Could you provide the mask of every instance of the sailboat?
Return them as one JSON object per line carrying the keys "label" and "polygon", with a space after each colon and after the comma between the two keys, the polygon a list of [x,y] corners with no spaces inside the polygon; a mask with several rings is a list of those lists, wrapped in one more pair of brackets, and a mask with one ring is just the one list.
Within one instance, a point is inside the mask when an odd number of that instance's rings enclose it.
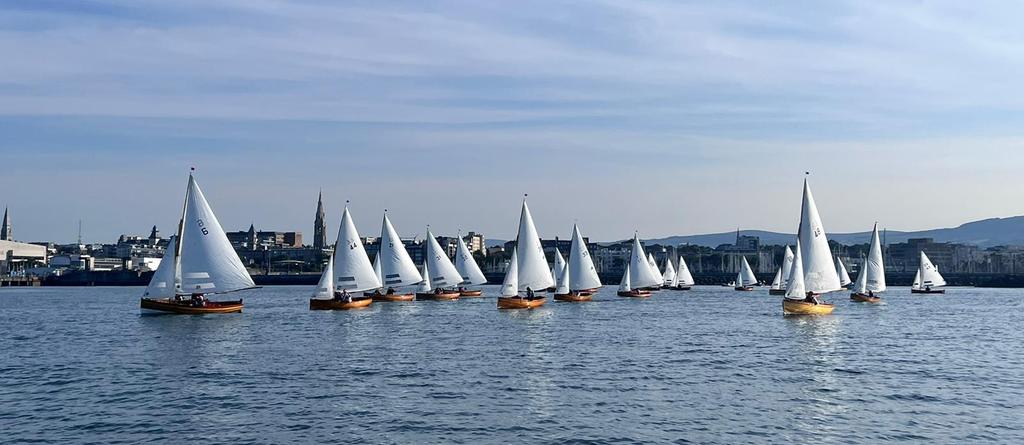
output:
{"label": "sailboat", "polygon": [[413,293],[405,292],[401,293],[394,291],[396,287],[410,286],[419,283],[422,279],[416,265],[410,257],[402,241],[398,235],[385,210],[382,222],[380,241],[376,266],[380,268],[378,276],[386,292],[377,292],[371,296],[376,301],[412,301],[416,298]]}
{"label": "sailboat", "polygon": [[802,299],[799,294],[794,295],[789,286],[782,302],[784,314],[826,314],[834,311],[834,306],[821,301],[815,296],[842,289],[833,262],[825,231],[808,183],[805,178],[803,189],[800,224],[798,231],[798,245],[790,280],[790,286],[796,279],[798,262],[800,269],[802,290],[805,294]]}
{"label": "sailboat", "polygon": [[478,297],[482,296],[482,290],[478,289],[466,289],[464,285],[481,285],[487,283],[487,280],[459,233],[457,250],[455,262],[455,267],[461,276],[463,281],[459,283],[460,297]]}
{"label": "sailboat", "polygon": [[877,222],[873,229],[871,242],[868,255],[862,266],[850,298],[855,301],[876,303],[880,301],[880,297],[875,294],[886,291],[886,285],[882,252],[879,238]]}
{"label": "sailboat", "polygon": [[[546,297],[533,295],[534,291],[546,289],[554,285],[554,280],[547,265],[543,249],[527,204],[524,197],[522,207],[516,245],[511,263],[505,277],[497,304],[498,309],[532,309],[543,305],[546,301]],[[526,291],[526,296],[519,295],[520,291]]]}
{"label": "sailboat", "polygon": [[[653,254],[654,253],[648,253],[647,262],[652,273],[656,277],[661,277],[662,273],[657,265],[657,263]],[[662,289],[662,281],[659,279],[657,283],[651,286],[647,286],[646,289],[652,292]]]}
{"label": "sailboat", "polygon": [[937,287],[945,286],[946,282],[938,270],[922,250],[920,253],[920,264],[915,277],[914,282],[911,288],[911,293],[934,294],[941,294],[945,293],[945,289],[934,289]]}
{"label": "sailboat", "polygon": [[845,288],[852,283],[852,281],[844,264],[837,254],[835,257],[835,266],[839,280],[840,280],[840,285]]}
{"label": "sailboat", "polygon": [[667,257],[666,259],[665,270],[662,276],[663,280],[662,288],[666,289],[675,287],[677,283],[676,271],[672,264],[671,260]]}
{"label": "sailboat", "polygon": [[694,279],[683,257],[679,256],[677,272],[674,282],[674,288],[678,290],[690,290],[695,283]]}
{"label": "sailboat", "polygon": [[753,291],[754,287],[757,283],[757,279],[748,262],[745,256],[743,256],[742,261],[741,268],[738,274],[735,282],[734,289],[738,291]]}
{"label": "sailboat", "polygon": [[649,297],[652,293],[647,289],[660,284],[661,280],[660,274],[655,274],[651,268],[649,260],[646,256],[637,234],[635,234],[631,254],[630,262],[627,264],[617,295],[623,297]]}
{"label": "sailboat", "polygon": [[[374,272],[376,275],[379,282],[383,283],[384,281],[383,276],[381,271],[380,256],[380,248],[375,255],[372,263]],[[371,292],[368,291],[363,293],[365,297],[366,296],[372,297],[382,294],[382,289],[378,288],[379,289],[375,289]]]}
{"label": "sailboat", "polygon": [[594,292],[600,287],[601,283],[589,251],[577,226],[574,223],[573,232],[567,264],[559,280],[554,299],[561,301],[590,301]]}
{"label": "sailboat", "polygon": [[777,272],[770,287],[769,292],[770,295],[785,295],[788,281],[790,276],[794,259],[794,254],[787,244],[785,249],[782,267]]}
{"label": "sailboat", "polygon": [[164,313],[195,314],[240,312],[244,306],[242,300],[228,301],[209,301],[204,295],[232,292],[256,287],[251,277],[233,249],[217,219],[190,171],[182,214],[174,239],[161,263],[158,267],[140,301],[140,307],[143,313]]}
{"label": "sailboat", "polygon": [[455,300],[459,298],[460,291],[453,289],[445,289],[446,286],[453,287],[462,282],[462,276],[451,262],[447,255],[435,238],[428,227],[427,233],[423,281],[416,295],[416,299],[445,300]]}
{"label": "sailboat", "polygon": [[546,290],[549,292],[555,292],[558,285],[558,281],[562,274],[562,273],[566,266],[566,262],[557,246],[557,237],[553,263],[551,269],[551,274],[555,281],[555,284]]}
{"label": "sailboat", "polygon": [[344,310],[362,308],[370,305],[373,301],[372,297],[362,296],[356,297],[351,294],[380,288],[381,283],[366,253],[346,203],[342,217],[334,252],[330,261],[331,265],[328,271],[332,274],[330,280],[333,288],[329,299],[317,298],[310,298],[310,310]]}

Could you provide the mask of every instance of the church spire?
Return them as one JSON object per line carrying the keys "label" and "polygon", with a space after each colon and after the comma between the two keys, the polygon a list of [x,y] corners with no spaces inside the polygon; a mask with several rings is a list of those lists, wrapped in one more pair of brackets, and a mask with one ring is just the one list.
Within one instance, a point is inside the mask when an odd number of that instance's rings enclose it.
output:
{"label": "church spire", "polygon": [[324,207],[322,201],[322,189],[318,196],[317,208],[314,223],[314,230],[313,249],[321,250],[327,247],[327,233],[325,213]]}
{"label": "church spire", "polygon": [[9,217],[7,207],[5,207],[2,223],[0,226],[0,240],[12,241],[12,228]]}

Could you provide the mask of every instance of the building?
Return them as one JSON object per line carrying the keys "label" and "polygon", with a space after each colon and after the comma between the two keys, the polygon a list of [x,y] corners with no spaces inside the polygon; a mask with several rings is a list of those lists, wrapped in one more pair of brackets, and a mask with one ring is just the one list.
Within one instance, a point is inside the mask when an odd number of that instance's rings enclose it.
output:
{"label": "building", "polygon": [[229,241],[236,250],[258,250],[262,248],[302,248],[302,236],[301,232],[261,231],[256,231],[253,224],[250,228],[246,231],[229,232],[226,234]]}
{"label": "building", "polygon": [[322,201],[322,191],[318,197],[317,208],[314,223],[314,237],[312,243],[312,247],[317,250],[321,250],[326,249],[329,245],[327,239],[327,230],[325,214],[325,210]]}
{"label": "building", "polygon": [[482,252],[485,256],[487,252],[484,235],[471,231],[467,235],[463,237],[463,241],[466,243],[467,247],[471,253]]}
{"label": "building", "polygon": [[0,275],[18,275],[23,274],[25,270],[45,265],[48,257],[47,247],[42,245],[15,242],[10,240],[0,240]]}
{"label": "building", "polygon": [[973,272],[977,261],[978,251],[976,246],[951,243],[936,243],[933,238],[910,238],[907,242],[890,244],[887,250],[888,255],[887,264],[894,270],[904,272],[914,272],[920,265],[920,252],[924,252],[936,267],[942,272]]}

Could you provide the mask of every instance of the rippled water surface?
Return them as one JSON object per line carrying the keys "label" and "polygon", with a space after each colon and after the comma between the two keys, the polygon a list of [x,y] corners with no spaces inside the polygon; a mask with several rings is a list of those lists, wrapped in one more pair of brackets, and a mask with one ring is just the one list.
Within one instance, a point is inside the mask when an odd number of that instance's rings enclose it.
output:
{"label": "rippled water surface", "polygon": [[494,443],[525,442],[876,443],[883,441],[966,443],[989,442],[1024,443],[1024,370],[1022,322],[1024,290],[952,289],[944,296],[912,296],[906,288],[893,289],[878,306],[853,303],[840,292],[829,297],[838,304],[834,316],[782,317],[779,297],[768,297],[766,289],[744,294],[720,287],[699,287],[687,292],[661,291],[648,300],[622,299],[607,287],[589,304],[551,302],[536,311],[498,311],[492,297],[451,302],[374,303],[367,311],[310,312],[305,287],[273,287],[244,292],[245,313],[219,316],[138,316],[138,288],[4,288],[0,294],[0,442],[115,443],[204,441],[258,443]]}

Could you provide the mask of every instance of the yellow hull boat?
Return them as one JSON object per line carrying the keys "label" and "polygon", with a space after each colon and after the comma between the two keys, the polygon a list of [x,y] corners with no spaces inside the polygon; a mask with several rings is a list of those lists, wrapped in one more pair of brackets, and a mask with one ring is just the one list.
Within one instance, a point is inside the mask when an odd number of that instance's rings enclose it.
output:
{"label": "yellow hull boat", "polygon": [[832,314],[835,305],[826,303],[816,304],[800,300],[783,299],[783,306],[784,314],[789,315],[823,315]]}

